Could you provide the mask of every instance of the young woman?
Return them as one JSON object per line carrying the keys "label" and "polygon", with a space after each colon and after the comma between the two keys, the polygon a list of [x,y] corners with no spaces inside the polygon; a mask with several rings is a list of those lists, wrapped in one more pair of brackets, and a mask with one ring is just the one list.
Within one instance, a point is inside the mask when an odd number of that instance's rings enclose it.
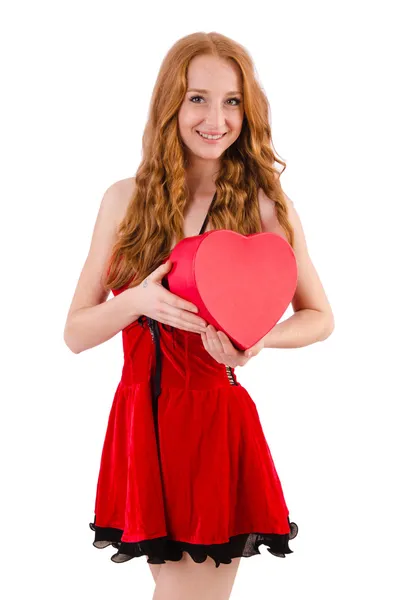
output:
{"label": "young woman", "polygon": [[[92,529],[95,533],[94,546],[101,548],[111,545],[118,550],[111,557],[114,563],[145,555],[157,583],[154,599],[186,598],[229,599],[240,558],[255,555],[263,543],[273,556],[283,557],[292,552],[288,542],[297,535],[297,525],[290,520],[281,485],[261,426],[255,403],[237,380],[234,370],[266,347],[301,347],[327,338],[333,330],[333,313],[308,252],[300,220],[291,200],[283,193],[275,163],[287,166],[273,152],[267,99],[255,77],[253,64],[244,47],[218,33],[196,33],[180,39],[165,56],[154,89],[143,139],[143,158],[135,177],[119,181],[107,188],[101,203],[88,254],[68,313],[64,337],[69,348],[76,354],[102,343],[122,331],[125,362],[110,413],[100,465]],[[168,258],[173,247],[182,239],[211,229],[230,229],[245,235],[271,231],[283,236],[293,247],[298,265],[298,283],[292,303],[294,315],[274,327],[263,339],[245,352],[237,350],[226,335],[214,329],[198,316],[195,305],[171,293],[161,282],[172,265]],[[114,297],[105,302],[111,290]]]}

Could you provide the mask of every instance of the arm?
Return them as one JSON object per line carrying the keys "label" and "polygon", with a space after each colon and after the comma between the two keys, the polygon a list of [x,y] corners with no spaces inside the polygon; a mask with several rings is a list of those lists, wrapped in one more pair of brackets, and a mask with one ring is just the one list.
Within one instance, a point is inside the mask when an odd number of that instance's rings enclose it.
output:
{"label": "arm", "polygon": [[118,224],[124,215],[133,190],[135,179],[131,178],[116,182],[107,189],[102,199],[93,232],[89,252],[80,275],[67,317],[64,332],[64,340],[69,349],[76,354],[105,342],[140,316],[134,311],[134,288],[125,290],[110,300],[106,301],[109,294],[103,287],[101,283],[101,276],[106,266],[106,262],[116,239]]}
{"label": "arm", "polygon": [[[277,324],[258,342],[265,348],[294,348],[306,346],[327,339],[334,329],[334,319],[332,311],[323,287],[315,268],[309,256],[303,228],[297,212],[291,200],[285,194],[288,210],[289,220],[294,229],[295,239],[295,246],[294,251],[298,268],[298,276],[297,287],[291,303],[294,311],[292,316]],[[285,233],[277,220],[274,202],[272,201],[260,190],[259,198],[260,202],[263,230],[277,233],[285,238]]]}
{"label": "arm", "polygon": [[313,309],[300,309],[290,317],[275,325],[260,341],[263,348],[294,348],[303,347],[319,341],[324,341],[332,333],[334,326],[327,315],[321,311]]}

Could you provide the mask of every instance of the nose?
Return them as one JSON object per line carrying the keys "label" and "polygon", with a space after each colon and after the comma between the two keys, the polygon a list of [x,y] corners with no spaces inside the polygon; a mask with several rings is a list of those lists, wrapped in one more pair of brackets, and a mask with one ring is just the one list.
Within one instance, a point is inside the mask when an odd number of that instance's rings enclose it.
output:
{"label": "nose", "polygon": [[222,129],[223,132],[225,119],[223,113],[223,106],[215,102],[213,103],[209,103],[206,117],[205,122],[208,127],[217,131]]}

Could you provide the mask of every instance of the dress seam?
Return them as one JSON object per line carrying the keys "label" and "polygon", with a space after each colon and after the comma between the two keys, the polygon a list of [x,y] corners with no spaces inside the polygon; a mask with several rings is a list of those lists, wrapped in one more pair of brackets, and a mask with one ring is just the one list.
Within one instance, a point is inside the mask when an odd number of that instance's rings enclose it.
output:
{"label": "dress seam", "polygon": [[[167,387],[162,386],[162,391],[168,390],[168,389],[172,390],[191,391],[199,391],[206,392],[213,391],[219,389],[232,389],[238,387],[242,387],[240,383],[236,381],[235,385],[230,385],[229,380],[228,382],[221,385],[208,388],[190,388],[170,386],[165,386]],[[138,385],[150,385],[150,380],[132,383],[133,384],[126,384],[121,379],[120,384],[124,387],[130,388],[134,387]]]}

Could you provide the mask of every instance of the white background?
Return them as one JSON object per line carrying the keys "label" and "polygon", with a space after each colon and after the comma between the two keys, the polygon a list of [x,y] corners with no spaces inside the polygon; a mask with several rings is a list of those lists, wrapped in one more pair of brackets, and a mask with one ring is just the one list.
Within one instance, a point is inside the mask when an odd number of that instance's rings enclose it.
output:
{"label": "white background", "polygon": [[232,599],[263,598],[319,600],[397,597],[393,572],[396,561],[395,422],[392,416],[396,401],[395,368],[396,105],[392,2],[294,2],[192,3],[76,2],[14,2],[1,3],[1,247],[2,269],[1,484],[2,583],[9,586],[6,599],[35,596],[43,598],[152,598],[154,583],[144,556],[119,565],[109,559],[115,548],[95,549],[88,523],[92,520],[99,462],[109,411],[122,368],[121,334],[91,350],[75,356],[62,341],[66,314],[86,255],[102,194],[113,181],[135,175],[141,156],[141,139],[152,91],[163,56],[178,38],[196,31],[219,31],[246,46],[270,101],[275,149],[288,165],[281,182],[300,215],[312,259],[325,288],[335,316],[335,330],[328,340],[298,349],[266,349],[235,373],[256,403],[283,487],[291,519],[299,524],[299,536],[290,543],[294,553],[280,560],[261,547],[261,555],[242,559],[233,591]]}

